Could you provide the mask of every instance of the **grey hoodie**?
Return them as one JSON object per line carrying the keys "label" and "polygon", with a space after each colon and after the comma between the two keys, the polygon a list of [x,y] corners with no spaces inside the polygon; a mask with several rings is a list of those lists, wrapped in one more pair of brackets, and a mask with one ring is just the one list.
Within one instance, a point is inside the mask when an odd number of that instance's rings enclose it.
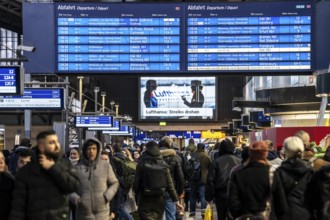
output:
{"label": "grey hoodie", "polygon": [[[83,145],[82,154],[82,158],[80,162],[76,165],[78,176],[81,183],[77,193],[70,194],[70,199],[73,203],[77,205],[76,220],[103,220],[109,218],[109,203],[116,193],[119,185],[119,183],[111,166],[109,162],[100,159],[101,149],[101,143],[96,139],[87,139]],[[93,161],[89,161],[87,157],[87,147],[86,143],[92,141],[97,145],[97,158]]]}

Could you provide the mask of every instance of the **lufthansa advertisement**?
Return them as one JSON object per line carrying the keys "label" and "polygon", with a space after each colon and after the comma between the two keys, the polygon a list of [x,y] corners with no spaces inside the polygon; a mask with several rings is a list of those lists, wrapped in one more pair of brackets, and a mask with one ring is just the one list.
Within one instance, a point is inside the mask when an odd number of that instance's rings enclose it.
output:
{"label": "lufthansa advertisement", "polygon": [[161,119],[168,120],[216,120],[216,77],[140,77],[140,120],[157,120]]}

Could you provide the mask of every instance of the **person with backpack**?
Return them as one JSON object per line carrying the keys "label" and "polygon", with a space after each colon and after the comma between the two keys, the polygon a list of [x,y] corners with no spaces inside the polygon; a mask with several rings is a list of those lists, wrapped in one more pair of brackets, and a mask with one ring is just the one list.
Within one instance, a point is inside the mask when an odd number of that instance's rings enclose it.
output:
{"label": "person with backpack", "polygon": [[233,143],[228,139],[224,139],[220,144],[218,153],[219,157],[213,161],[210,167],[207,178],[206,193],[206,201],[211,202],[214,198],[217,210],[217,215],[219,220],[226,220],[227,214],[228,203],[227,190],[229,180],[229,176],[232,169],[236,166],[240,164],[240,159],[234,156],[234,151],[235,147]]}
{"label": "person with backpack", "polygon": [[174,186],[171,176],[169,168],[165,161],[163,160],[160,152],[159,145],[154,141],[149,141],[146,146],[146,150],[140,160],[137,167],[133,186],[133,190],[136,196],[138,207],[138,211],[140,219],[147,220],[159,220],[163,218],[165,207],[165,192],[167,192],[178,209],[182,208],[179,203],[179,199]]}
{"label": "person with backpack", "polygon": [[[162,155],[164,160],[167,164],[169,167],[174,186],[178,195],[180,196],[183,194],[184,186],[184,178],[183,171],[181,165],[181,160],[180,156],[177,155],[175,150],[174,149],[170,149],[170,145],[165,140],[161,140],[159,143],[160,151],[161,155]],[[165,212],[166,220],[175,220],[176,218],[176,214],[177,212],[175,204],[170,197],[168,193],[166,193],[166,199]]]}
{"label": "person with backpack", "polygon": [[204,213],[206,206],[205,194],[206,184],[207,177],[209,168],[211,164],[211,158],[206,154],[205,149],[205,144],[199,143],[197,146],[197,152],[191,154],[191,156],[187,163],[185,168],[188,175],[190,187],[190,212],[189,216],[193,218],[196,214],[196,198],[198,194],[201,204],[201,214],[204,218]]}
{"label": "person with backpack", "polygon": [[136,168],[136,163],[133,161],[128,157],[126,155],[120,145],[116,144],[115,143],[114,148],[115,152],[112,158],[112,161],[117,174],[118,179],[119,177],[120,186],[116,195],[119,201],[118,210],[118,219],[133,220],[133,218],[127,210],[125,206],[125,205],[129,191],[131,190],[133,185]]}
{"label": "person with backpack", "polygon": [[309,161],[305,161],[301,158],[304,152],[304,144],[302,140],[298,137],[289,137],[284,140],[283,146],[285,150],[286,160],[283,161],[280,167],[276,170],[274,174],[273,187],[273,192],[272,194],[273,198],[274,212],[277,218],[277,219],[286,220],[292,219],[307,220],[311,218],[311,215],[307,203],[306,197],[307,187],[311,179],[313,172]]}

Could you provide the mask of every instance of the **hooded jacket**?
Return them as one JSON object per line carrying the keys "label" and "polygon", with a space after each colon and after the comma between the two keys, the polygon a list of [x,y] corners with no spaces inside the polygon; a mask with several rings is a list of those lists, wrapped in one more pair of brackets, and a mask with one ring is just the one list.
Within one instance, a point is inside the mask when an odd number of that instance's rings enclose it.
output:
{"label": "hooded jacket", "polygon": [[40,153],[37,146],[32,149],[34,153],[31,158],[31,162],[26,165],[18,171],[15,180],[15,186],[13,194],[13,201],[9,220],[65,220],[69,219],[69,210],[67,201],[65,195],[76,191],[79,185],[79,181],[75,170],[72,166],[69,161],[59,158],[52,167],[48,170],[43,169],[39,163],[38,159]]}
{"label": "hooded jacket", "polygon": [[[151,219],[162,219],[165,207],[165,196],[155,197],[147,197],[143,196],[144,180],[143,175],[144,177],[144,163],[152,163],[156,164],[161,162],[159,161],[163,161],[164,165],[167,166],[163,159],[160,153],[159,147],[156,145],[152,146],[148,147],[142,156],[138,164],[134,181],[133,190],[137,198],[139,207],[138,211],[141,219],[146,219],[144,220]],[[169,169],[166,169],[166,191],[174,202],[179,200],[173,184]]]}
{"label": "hooded jacket", "polygon": [[[211,160],[211,159],[206,153],[204,150],[205,149],[199,149],[199,147],[195,153],[197,159],[200,163],[201,169],[201,177],[199,181],[198,180],[198,184],[206,184],[207,180],[208,171],[212,161]],[[193,181],[190,182],[194,183]],[[196,185],[196,182],[195,183]]]}
{"label": "hooded jacket", "polygon": [[161,149],[160,152],[163,157],[164,161],[168,164],[170,172],[173,182],[175,188],[178,194],[179,195],[181,195],[183,193],[184,187],[184,176],[181,164],[181,158],[177,155],[175,150],[171,149]]}
{"label": "hooded jacket", "polygon": [[[119,183],[111,166],[109,162],[100,159],[101,151],[101,143],[96,139],[87,139],[83,146],[82,153],[82,158],[76,166],[79,179],[81,183],[76,193],[70,195],[70,199],[73,203],[77,205],[76,216],[76,220],[103,220],[109,218],[109,203],[116,193],[119,186]],[[90,141],[94,141],[97,146],[97,155],[96,159],[92,161],[88,160],[87,151],[88,146],[85,143]]]}
{"label": "hooded jacket", "polygon": [[206,191],[206,200],[211,201],[215,195],[215,191],[221,191],[222,197],[226,197],[227,193],[227,189],[229,177],[231,171],[235,166],[239,165],[241,160],[234,155],[234,151],[235,147],[231,141],[223,140],[220,145],[218,152],[219,157],[215,160],[213,160],[208,173]]}
{"label": "hooded jacket", "polygon": [[273,186],[273,204],[275,213],[278,219],[284,220],[295,219],[304,220],[310,219],[310,213],[307,206],[306,196],[307,186],[309,183],[312,176],[312,169],[309,162],[303,160],[299,158],[289,158],[291,159],[284,160],[279,168],[275,171],[274,175]]}

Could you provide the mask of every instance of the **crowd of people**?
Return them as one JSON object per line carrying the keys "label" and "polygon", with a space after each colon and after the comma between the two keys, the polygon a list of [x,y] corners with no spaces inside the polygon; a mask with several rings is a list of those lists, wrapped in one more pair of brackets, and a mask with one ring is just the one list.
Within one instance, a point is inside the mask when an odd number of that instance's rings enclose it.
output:
{"label": "crowd of people", "polygon": [[[330,219],[330,162],[328,152],[321,158],[316,158],[310,144],[310,135],[301,130],[293,136],[286,138],[282,146],[274,147],[270,140],[252,142],[249,146],[236,146],[230,139],[225,139],[208,149],[204,143],[196,144],[193,139],[189,139],[189,145],[181,149],[166,135],[159,142],[153,141],[141,145],[135,144],[131,146],[117,143],[104,146],[95,138],[85,140],[81,147],[70,148],[68,152],[62,152],[58,137],[54,131],[43,131],[36,136],[37,145],[32,148],[30,139],[25,138],[10,153],[0,152],[0,220],[106,220],[110,219],[127,220],[139,219],[144,220],[171,220],[182,219],[187,211],[192,219],[198,215],[202,217],[208,204],[215,204],[218,220],[274,219],[283,220],[313,220]],[[197,213],[196,208],[198,202],[201,213]]]}

